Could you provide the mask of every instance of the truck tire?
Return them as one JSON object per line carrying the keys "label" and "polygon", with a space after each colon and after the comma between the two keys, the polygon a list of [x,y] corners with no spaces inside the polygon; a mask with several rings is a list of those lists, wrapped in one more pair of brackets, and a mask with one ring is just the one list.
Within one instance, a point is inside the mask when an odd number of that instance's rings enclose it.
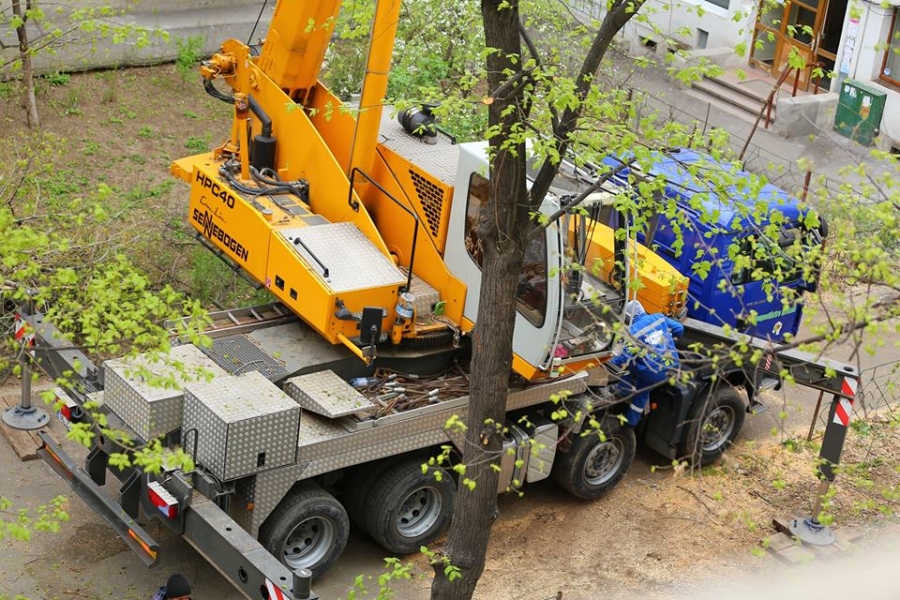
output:
{"label": "truck tire", "polygon": [[345,479],[342,483],[343,492],[340,499],[352,523],[364,529],[366,528],[365,515],[365,508],[373,487],[392,462],[389,458],[355,467],[348,471]]}
{"label": "truck tire", "polygon": [[724,385],[718,386],[708,393],[701,391],[689,412],[685,438],[679,450],[679,455],[688,458],[694,466],[708,465],[719,459],[740,434],[745,418],[745,405],[739,394],[732,386]]}
{"label": "truck tire", "polygon": [[565,489],[576,497],[584,499],[594,499],[603,495],[613,488],[624,476],[634,459],[636,447],[636,437],[633,429],[616,423],[604,426],[605,440],[601,440],[600,436],[595,432],[589,432],[586,436],[575,436],[568,452],[557,455],[551,473],[556,481]]}
{"label": "truck tire", "polygon": [[311,570],[314,579],[323,574],[342,554],[349,536],[349,520],[343,506],[330,494],[312,482],[296,485],[285,497],[260,528],[259,541],[274,556],[292,570],[304,568]]}
{"label": "truck tire", "polygon": [[421,546],[434,541],[448,525],[452,514],[456,491],[456,483],[445,470],[439,468],[442,477],[439,482],[432,470],[423,475],[421,466],[425,461],[419,457],[411,457],[399,461],[389,467],[372,487],[365,505],[365,527],[370,536],[385,549],[396,555],[406,555],[418,552]]}

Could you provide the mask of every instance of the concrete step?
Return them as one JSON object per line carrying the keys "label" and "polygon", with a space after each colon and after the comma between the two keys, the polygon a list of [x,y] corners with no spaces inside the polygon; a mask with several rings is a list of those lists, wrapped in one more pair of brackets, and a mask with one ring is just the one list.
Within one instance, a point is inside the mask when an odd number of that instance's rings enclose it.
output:
{"label": "concrete step", "polygon": [[[757,118],[758,112],[752,113],[746,109],[720,99],[696,88],[692,88],[684,92],[688,95],[696,98],[703,103],[708,104],[722,112],[733,116],[749,125],[753,124]],[[772,114],[774,123],[775,108],[773,108]],[[764,125],[764,119],[759,126],[761,129]]]}
{"label": "concrete step", "polygon": [[[706,78],[693,83],[693,89],[705,96],[711,97],[731,106],[755,118],[765,103],[766,97],[760,95],[758,90],[746,88],[718,78]],[[772,110],[772,119],[774,122],[775,112],[775,106]]]}
{"label": "concrete step", "polygon": [[743,95],[760,103],[764,103],[776,81],[766,74],[754,69],[749,69],[742,72],[740,76],[735,71],[725,71],[720,75],[708,78],[708,80]]}

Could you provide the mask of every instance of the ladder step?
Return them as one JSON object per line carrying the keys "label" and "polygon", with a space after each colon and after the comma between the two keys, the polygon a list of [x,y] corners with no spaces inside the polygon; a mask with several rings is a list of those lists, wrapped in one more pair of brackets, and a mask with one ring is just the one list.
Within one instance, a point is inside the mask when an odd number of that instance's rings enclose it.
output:
{"label": "ladder step", "polygon": [[754,399],[747,407],[746,412],[752,415],[756,415],[760,414],[768,409],[767,405]]}
{"label": "ladder step", "polygon": [[767,390],[772,389],[780,389],[781,382],[780,379],[773,377],[764,377],[760,382],[758,388],[759,391]]}

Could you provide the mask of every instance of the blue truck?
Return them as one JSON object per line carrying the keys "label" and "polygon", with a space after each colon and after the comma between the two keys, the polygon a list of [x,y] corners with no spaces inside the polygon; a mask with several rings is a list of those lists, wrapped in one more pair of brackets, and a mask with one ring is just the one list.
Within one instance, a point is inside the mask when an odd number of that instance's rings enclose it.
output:
{"label": "blue truck", "polygon": [[[705,154],[685,149],[652,154],[649,168],[642,169],[634,159],[607,158],[598,173],[612,169],[605,188],[620,193],[628,189],[635,192],[625,197],[634,203],[629,210],[608,210],[599,219],[615,228],[628,225],[637,229],[637,238],[689,278],[688,317],[780,343],[797,334],[802,318],[804,292],[816,290],[819,272],[815,265],[813,248],[821,247],[827,234],[827,227],[823,219],[802,202],[774,185]],[[666,181],[662,186],[651,183],[661,178]]]}

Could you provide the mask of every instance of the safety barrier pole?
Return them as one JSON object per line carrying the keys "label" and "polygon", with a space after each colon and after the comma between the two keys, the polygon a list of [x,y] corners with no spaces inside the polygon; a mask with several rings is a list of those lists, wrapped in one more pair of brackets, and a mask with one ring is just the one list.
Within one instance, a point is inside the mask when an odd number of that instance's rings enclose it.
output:
{"label": "safety barrier pole", "polygon": [[821,523],[820,518],[825,498],[831,484],[835,479],[835,469],[839,464],[842,450],[853,409],[853,404],[859,380],[852,377],[844,377],[841,394],[834,394],[819,456],[820,460],[819,469],[820,482],[814,506],[810,515],[803,519],[793,519],[789,527],[790,533],[802,541],[814,545],[829,545],[835,542],[834,533],[825,525]]}

